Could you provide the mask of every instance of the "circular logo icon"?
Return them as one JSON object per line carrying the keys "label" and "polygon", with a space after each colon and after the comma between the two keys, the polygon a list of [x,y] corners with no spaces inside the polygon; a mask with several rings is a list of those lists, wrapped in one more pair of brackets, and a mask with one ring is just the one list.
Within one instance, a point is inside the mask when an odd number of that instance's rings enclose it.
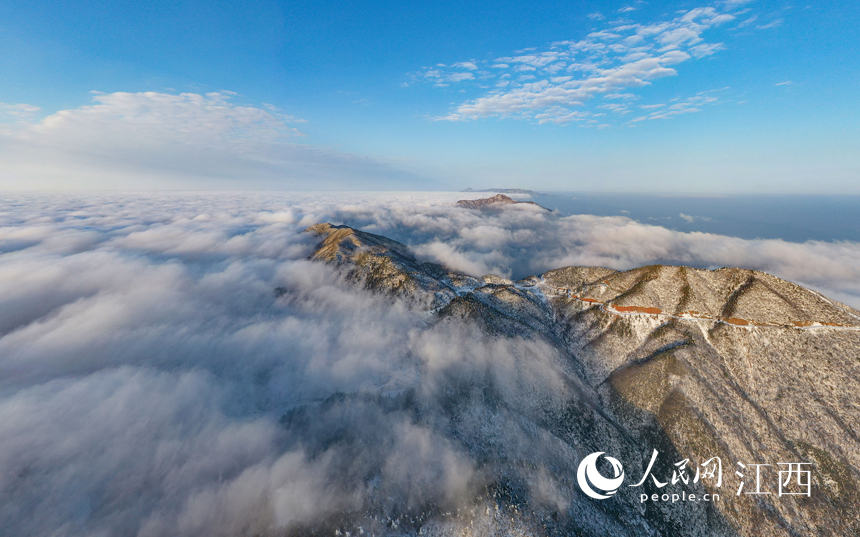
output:
{"label": "circular logo icon", "polygon": [[615,493],[621,485],[624,479],[624,471],[621,464],[617,459],[607,456],[605,458],[612,466],[614,474],[613,478],[606,478],[597,470],[597,462],[599,458],[605,452],[596,452],[590,454],[582,460],[578,468],[577,477],[578,484],[584,493],[593,498],[598,499],[606,499]]}

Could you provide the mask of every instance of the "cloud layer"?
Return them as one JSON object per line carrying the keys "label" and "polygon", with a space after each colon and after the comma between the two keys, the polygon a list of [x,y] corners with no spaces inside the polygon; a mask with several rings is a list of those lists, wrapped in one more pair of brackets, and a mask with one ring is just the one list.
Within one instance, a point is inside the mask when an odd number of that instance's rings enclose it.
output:
{"label": "cloud layer", "polygon": [[15,120],[0,127],[0,179],[5,188],[28,189],[52,188],[129,189],[176,188],[236,189],[300,189],[312,184],[316,188],[390,188],[403,185],[414,178],[384,162],[327,148],[300,143],[304,134],[298,129],[305,121],[288,115],[272,106],[257,107],[234,104],[232,92],[200,94],[186,93],[177,95],[153,92],[104,94],[96,92],[91,105],[56,112],[36,122],[28,121],[39,109],[25,104],[0,105],[0,117]]}
{"label": "cloud layer", "polygon": [[[798,243],[775,239],[750,240],[701,232],[686,233],[646,224],[622,216],[604,217],[589,215],[560,216],[522,206],[503,212],[485,212],[451,209],[448,200],[440,196],[431,203],[410,198],[394,200],[382,207],[374,205],[331,208],[336,221],[401,240],[426,258],[475,275],[491,273],[518,278],[569,265],[603,266],[623,270],[654,263],[680,264],[702,268],[737,267],[761,270],[820,291],[854,307],[860,307],[860,245],[854,242],[811,241]],[[450,200],[460,198],[463,194],[452,194]]]}
{"label": "cloud layer", "polygon": [[[542,343],[487,338],[471,326],[439,325],[427,329],[421,312],[355,287],[327,266],[305,260],[315,243],[299,230],[317,221],[343,222],[410,243],[423,256],[475,274],[525,275],[568,264],[595,264],[625,268],[656,261],[760,268],[814,287],[854,305],[860,305],[860,247],[855,243],[752,241],[701,233],[685,234],[616,217],[574,216],[565,218],[523,206],[492,214],[452,207],[457,194],[346,194],[323,196],[272,194],[178,194],[74,196],[8,194],[0,207],[0,509],[0,527],[14,535],[236,535],[337,526],[340,515],[359,512],[367,524],[390,528],[405,514],[434,521],[426,526],[456,531],[459,519],[447,519],[432,509],[473,508],[473,523],[490,533],[511,530],[497,512],[483,508],[486,484],[501,475],[520,486],[534,507],[552,514],[569,506],[572,461],[600,446],[582,446],[579,454],[533,423],[576,399],[557,351]],[[453,417],[445,397],[460,392],[469,410]],[[277,285],[287,290],[279,299],[272,292]],[[468,395],[476,384],[487,390]]]}

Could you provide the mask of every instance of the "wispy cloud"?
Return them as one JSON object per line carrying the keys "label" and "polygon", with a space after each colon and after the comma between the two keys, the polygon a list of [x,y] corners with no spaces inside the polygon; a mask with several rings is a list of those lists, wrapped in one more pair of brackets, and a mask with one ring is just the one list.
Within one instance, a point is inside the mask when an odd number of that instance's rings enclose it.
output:
{"label": "wispy cloud", "polygon": [[446,87],[452,83],[456,83],[467,80],[475,80],[475,77],[473,73],[468,71],[464,72],[460,71],[456,72],[446,72],[439,69],[431,69],[426,71],[422,74],[423,78],[427,81],[433,82],[438,87]]}
{"label": "wispy cloud", "polygon": [[762,25],[758,25],[757,24],[756,29],[769,29],[777,27],[783,24],[784,20],[785,19],[779,18],[767,23]]}
{"label": "wispy cloud", "polygon": [[717,94],[727,88],[719,90],[711,90],[700,93],[692,97],[667,103],[658,103],[646,105],[640,105],[639,108],[650,112],[646,115],[638,116],[627,122],[627,125],[632,125],[647,120],[666,119],[683,114],[698,112],[705,106],[711,106],[720,102]]}
{"label": "wispy cloud", "polygon": [[[475,80],[486,81],[492,89],[477,98],[459,104],[451,112],[435,119],[453,121],[473,120],[490,117],[512,117],[540,122],[566,123],[572,121],[585,121],[593,111],[589,111],[589,103],[594,97],[602,94],[607,98],[620,95],[637,97],[637,89],[653,84],[657,80],[678,75],[678,65],[715,54],[725,47],[721,42],[706,41],[707,32],[716,27],[736,21],[738,2],[720,4],[720,7],[701,7],[677,13],[673,18],[645,24],[627,21],[612,21],[590,33],[584,39],[557,42],[544,49],[534,49],[527,52],[486,61],[469,61],[480,75]],[[432,67],[412,76],[414,80],[426,79],[436,84],[467,83],[472,79],[456,77],[460,73]],[[532,78],[512,78],[506,80],[502,77],[527,71]],[[588,18],[601,22],[604,16],[593,12]],[[629,6],[620,10],[631,14],[636,8]],[[577,114],[570,114],[576,108]]]}
{"label": "wispy cloud", "polygon": [[123,93],[94,93],[93,104],[56,112],[36,122],[27,121],[38,109],[28,105],[5,105],[0,111],[16,117],[19,121],[0,130],[0,173],[5,188],[197,188],[201,180],[210,181],[213,188],[295,188],[315,180],[318,187],[337,184],[383,185],[410,177],[378,161],[326,148],[300,144],[305,135],[300,129],[305,122],[270,105],[252,106],[235,104],[227,92],[205,94]]}
{"label": "wispy cloud", "polygon": [[4,116],[15,118],[28,118],[40,110],[40,108],[35,106],[21,103],[0,103],[0,119]]}
{"label": "wispy cloud", "polygon": [[741,22],[736,26],[739,28],[743,28],[750,25],[755,22],[758,18],[757,15],[753,15]]}
{"label": "wispy cloud", "polygon": [[697,221],[709,221],[712,219],[708,217],[688,215],[681,212],[678,217],[690,223]]}

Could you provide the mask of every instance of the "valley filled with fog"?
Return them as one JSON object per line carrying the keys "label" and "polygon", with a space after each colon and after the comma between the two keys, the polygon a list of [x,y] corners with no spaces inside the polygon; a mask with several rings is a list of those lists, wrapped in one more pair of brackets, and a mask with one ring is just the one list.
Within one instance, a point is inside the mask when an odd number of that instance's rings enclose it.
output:
{"label": "valley filled with fog", "polygon": [[[793,242],[671,230],[620,216],[568,215],[522,206],[502,211],[473,211],[453,206],[461,193],[183,193],[21,194],[6,195],[0,203],[0,499],[0,526],[11,535],[230,535],[308,526],[355,511],[378,517],[436,509],[434,515],[478,505],[488,532],[504,521],[472,500],[483,495],[494,471],[521,481],[540,510],[565,510],[573,493],[569,480],[579,456],[542,429],[523,426],[523,415],[539,425],[546,413],[565,413],[560,402],[577,397],[557,350],[538,341],[494,338],[468,323],[427,325],[424,312],[351,283],[332,266],[307,260],[320,239],[301,230],[317,222],[344,224],[405,243],[419,257],[478,277],[488,273],[517,278],[572,264],[627,269],[654,263],[758,269],[810,288],[856,308],[860,307],[860,243],[819,241]],[[449,395],[481,385],[493,385],[493,400],[471,395],[456,438],[450,434]],[[460,519],[443,520],[441,530],[455,530]],[[549,471],[567,465],[571,475]]]}

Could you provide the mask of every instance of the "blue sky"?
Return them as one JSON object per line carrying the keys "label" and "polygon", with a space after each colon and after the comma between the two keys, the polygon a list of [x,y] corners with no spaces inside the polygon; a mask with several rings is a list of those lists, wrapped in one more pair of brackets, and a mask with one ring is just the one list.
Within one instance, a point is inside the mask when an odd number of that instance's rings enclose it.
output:
{"label": "blue sky", "polygon": [[123,188],[218,189],[453,189],[500,186],[555,190],[697,193],[750,192],[860,193],[860,48],[857,44],[858,7],[846,2],[802,3],[734,0],[715,2],[313,2],[3,2],[0,9],[0,187],[17,189]]}

